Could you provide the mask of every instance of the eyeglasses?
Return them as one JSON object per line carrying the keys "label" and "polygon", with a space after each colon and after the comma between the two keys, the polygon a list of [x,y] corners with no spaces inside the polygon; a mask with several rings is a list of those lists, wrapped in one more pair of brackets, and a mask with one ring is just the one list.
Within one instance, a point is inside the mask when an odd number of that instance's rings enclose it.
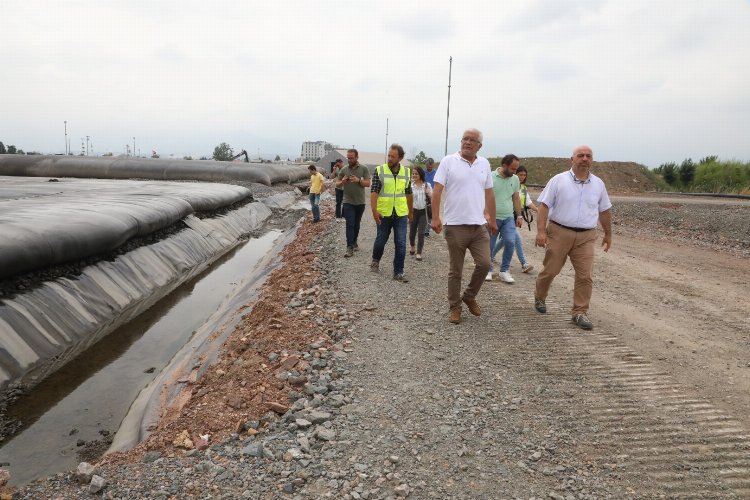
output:
{"label": "eyeglasses", "polygon": [[593,157],[594,156],[590,153],[577,153],[576,156],[578,158],[587,158],[592,159]]}
{"label": "eyeglasses", "polygon": [[479,140],[469,137],[465,137],[461,139],[462,142],[479,143]]}

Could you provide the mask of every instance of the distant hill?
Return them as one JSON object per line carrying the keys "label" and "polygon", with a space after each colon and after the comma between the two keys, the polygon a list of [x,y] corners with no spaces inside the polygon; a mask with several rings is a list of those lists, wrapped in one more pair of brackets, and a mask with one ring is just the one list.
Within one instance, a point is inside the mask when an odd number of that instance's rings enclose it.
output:
{"label": "distant hill", "polygon": [[[609,192],[614,193],[642,192],[655,190],[655,185],[643,171],[648,167],[632,162],[595,162],[592,167],[592,172],[603,180]],[[521,162],[527,169],[529,173],[527,184],[544,185],[553,175],[570,169],[570,158],[564,158],[531,157],[533,158],[522,158]],[[500,165],[501,158],[488,158],[494,170]]]}

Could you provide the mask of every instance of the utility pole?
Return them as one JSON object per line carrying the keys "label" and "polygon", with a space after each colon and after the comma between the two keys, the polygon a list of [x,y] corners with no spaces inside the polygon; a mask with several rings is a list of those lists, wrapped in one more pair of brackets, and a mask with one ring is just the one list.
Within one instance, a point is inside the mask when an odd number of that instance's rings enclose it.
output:
{"label": "utility pole", "polygon": [[450,98],[451,85],[452,65],[452,56],[450,56],[449,61],[449,71],[448,92],[447,109],[446,124],[445,147],[444,156],[447,156],[447,148],[449,125]]}
{"label": "utility pole", "polygon": [[385,143],[385,161],[387,164],[388,144],[389,122],[389,118],[387,118],[386,126]]}
{"label": "utility pole", "polygon": [[64,123],[65,131],[65,154],[67,157],[69,150],[68,152],[68,147],[67,128],[67,122],[65,119]]}
{"label": "utility pole", "polygon": [[135,157],[136,149],[136,140],[134,136],[133,139],[133,153]]}
{"label": "utility pole", "polygon": [[87,135],[86,138],[86,156],[90,155],[89,154],[89,142],[90,136]]}

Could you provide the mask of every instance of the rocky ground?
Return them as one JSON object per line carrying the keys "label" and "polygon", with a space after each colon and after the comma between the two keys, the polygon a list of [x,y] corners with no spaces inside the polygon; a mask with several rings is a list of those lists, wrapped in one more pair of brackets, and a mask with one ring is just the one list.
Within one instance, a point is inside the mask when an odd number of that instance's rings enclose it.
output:
{"label": "rocky ground", "polygon": [[[485,309],[479,318],[465,312],[460,326],[446,323],[447,252],[442,237],[434,235],[427,240],[423,263],[407,258],[408,284],[391,281],[392,244],[385,253],[379,274],[368,271],[375,225],[365,212],[359,252],[344,260],[344,225],[331,220],[331,205],[324,207],[324,223],[312,224],[308,215],[294,242],[284,250],[285,265],[271,275],[262,295],[227,342],[221,361],[193,385],[189,397],[163,419],[147,441],[127,454],[107,456],[99,465],[37,481],[14,492],[14,498],[78,498],[93,494],[109,498],[339,498],[356,499],[413,498],[738,498],[750,495],[750,416],[750,352],[747,287],[750,203],[683,199],[615,199],[615,241],[610,253],[597,252],[596,281],[591,313],[595,331],[583,332],[570,325],[568,313],[573,274],[568,268],[555,280],[544,317],[532,311],[534,273],[522,274],[514,261],[515,284],[486,282],[478,299]],[[539,268],[543,252],[533,247],[532,232],[523,231],[528,260]],[[473,269],[468,258],[464,276]]]}

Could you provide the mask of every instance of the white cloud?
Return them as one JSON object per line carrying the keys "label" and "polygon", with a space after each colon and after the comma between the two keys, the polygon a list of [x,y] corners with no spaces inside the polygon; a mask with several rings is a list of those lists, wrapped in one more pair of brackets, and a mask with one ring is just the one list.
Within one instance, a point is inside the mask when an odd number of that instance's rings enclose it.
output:
{"label": "white cloud", "polygon": [[587,1],[539,0],[478,1],[468,4],[440,1],[394,2],[195,2],[29,2],[13,0],[3,3],[4,18],[14,20],[0,31],[4,69],[0,76],[0,94],[3,98],[0,140],[30,150],[63,151],[63,119],[72,137],[92,136],[99,151],[119,151],[135,136],[161,152],[210,154],[217,143],[226,140],[237,149],[296,155],[303,140],[321,139],[376,152],[384,147],[386,118],[390,119],[389,139],[437,157],[443,153],[449,56],[453,56],[449,151],[455,150],[461,130],[472,125],[485,131],[484,154],[567,155],[570,147],[582,142],[592,144],[599,158],[641,161],[650,164],[710,154],[750,160],[750,145],[741,134],[750,127],[750,70],[745,60],[750,41],[750,3],[740,0]]}

